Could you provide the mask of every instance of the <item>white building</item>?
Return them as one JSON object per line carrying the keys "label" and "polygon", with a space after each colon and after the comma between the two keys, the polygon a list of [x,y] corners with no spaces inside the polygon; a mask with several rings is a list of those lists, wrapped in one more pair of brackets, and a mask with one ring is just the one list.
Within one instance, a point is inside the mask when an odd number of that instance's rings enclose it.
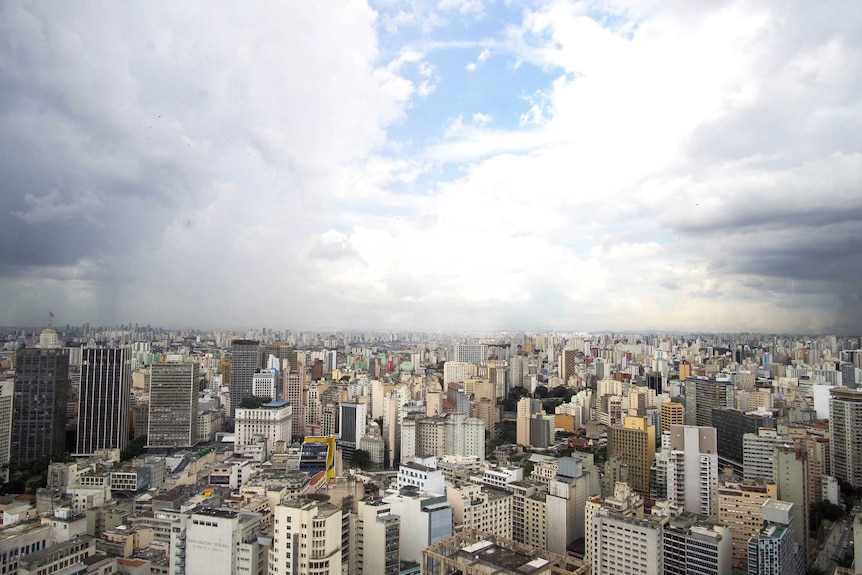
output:
{"label": "white building", "polygon": [[593,575],[663,575],[664,571],[662,550],[663,534],[663,519],[650,517],[643,519],[624,515],[603,506],[593,515],[591,530],[585,544],[590,547],[590,558]]}
{"label": "white building", "polygon": [[[453,360],[457,362],[465,362],[472,363],[476,365],[480,365],[487,361],[488,353],[488,346],[484,344],[454,344]],[[448,384],[448,381],[443,382]]]}
{"label": "white building", "polygon": [[356,545],[355,555],[357,575],[399,575],[399,564],[400,517],[392,513],[390,505],[380,500],[366,499],[358,502],[355,537]]}
{"label": "white building", "polygon": [[0,383],[0,478],[4,483],[8,481],[9,473],[9,467],[11,448],[12,420],[13,408],[12,402],[14,393],[14,386],[12,381],[4,381]]}
{"label": "white building", "polygon": [[255,409],[247,408],[237,408],[235,416],[235,442],[237,451],[241,451],[247,445],[254,443],[253,438],[258,435],[266,438],[270,448],[280,441],[290,444],[292,440],[292,406],[284,401],[273,401]]}
{"label": "white building", "polygon": [[455,413],[432,417],[412,416],[405,418],[401,424],[401,462],[416,455],[441,457],[449,455],[485,458],[485,423],[482,419],[468,417],[464,414]]}
{"label": "white building", "polygon": [[456,532],[473,530],[485,533],[492,533],[496,536],[512,539],[512,511],[513,493],[473,483],[458,482],[448,485],[446,491],[447,499],[453,510],[453,516]]}
{"label": "white building", "polygon": [[408,462],[399,466],[397,478],[397,490],[406,487],[414,487],[423,492],[438,495],[445,495],[446,489],[444,475],[442,470],[436,468],[436,462],[434,457],[429,458],[423,458]]}
{"label": "white building", "polygon": [[318,499],[304,497],[288,501],[274,508],[273,538],[269,556],[269,575],[338,575],[343,572],[342,549],[342,510],[329,502]]}
{"label": "white building", "polygon": [[255,397],[268,397],[271,399],[276,399],[276,391],[278,388],[278,379],[279,371],[276,369],[265,369],[258,372],[254,373],[252,381],[252,392]]}
{"label": "white building", "polygon": [[689,512],[708,516],[717,514],[718,468],[717,440],[715,428],[679,425],[672,425],[669,430],[662,434],[662,449],[656,456],[654,465],[656,484],[653,488],[655,498],[666,498],[670,504],[682,507]]}
{"label": "white building", "polygon": [[547,541],[547,551],[566,556],[568,544],[584,536],[585,522],[584,510],[590,490],[591,482],[590,474],[585,470],[581,461],[568,457],[560,458],[558,473],[550,480],[546,499]]}
{"label": "white building", "polygon": [[793,441],[788,437],[780,436],[775,429],[760,428],[757,434],[747,433],[743,435],[743,473],[745,482],[751,482],[758,478],[770,481],[773,479],[773,467],[774,451],[777,446],[786,445],[793,446]]}
{"label": "white building", "polygon": [[256,513],[243,513],[231,510],[210,508],[198,508],[181,516],[179,521],[171,531],[170,546],[170,573],[178,575],[257,575],[261,569],[266,570],[268,548],[259,542],[261,515]]}
{"label": "white building", "polygon": [[477,375],[478,371],[477,365],[468,362],[452,361],[448,361],[444,363],[444,378],[443,382],[444,386],[449,383],[456,382],[461,382],[467,379],[475,377]]}
{"label": "white building", "polygon": [[408,487],[397,491],[387,492],[383,501],[391,506],[391,512],[401,517],[400,544],[400,561],[420,562],[422,548],[451,537],[454,532],[453,510],[445,495],[434,495],[417,491],[415,488]]}

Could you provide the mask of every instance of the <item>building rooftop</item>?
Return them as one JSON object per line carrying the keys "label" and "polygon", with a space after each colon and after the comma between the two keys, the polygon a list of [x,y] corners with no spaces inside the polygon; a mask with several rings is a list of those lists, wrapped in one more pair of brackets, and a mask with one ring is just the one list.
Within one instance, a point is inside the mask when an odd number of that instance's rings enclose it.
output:
{"label": "building rooftop", "polygon": [[455,554],[462,565],[475,564],[490,566],[496,570],[502,570],[521,573],[527,575],[544,569],[551,562],[546,559],[524,554],[517,551],[500,546],[488,540],[483,540],[465,547]]}

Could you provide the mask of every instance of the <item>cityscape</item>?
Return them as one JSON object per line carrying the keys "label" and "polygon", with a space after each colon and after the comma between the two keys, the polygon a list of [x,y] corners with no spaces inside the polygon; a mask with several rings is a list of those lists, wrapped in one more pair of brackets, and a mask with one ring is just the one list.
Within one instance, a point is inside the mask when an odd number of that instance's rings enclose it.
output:
{"label": "cityscape", "polygon": [[5,573],[254,574],[442,574],[456,572],[562,574],[752,574],[854,573],[862,547],[862,343],[858,337],[747,334],[545,333],[300,332],[261,328],[244,332],[165,329],[141,325],[56,327],[51,313],[44,328],[0,328],[0,468],[3,472],[0,559]]}
{"label": "cityscape", "polygon": [[0,15],[0,575],[862,575],[862,46],[862,3],[849,1],[461,0],[296,0],[141,2],[2,0]]}

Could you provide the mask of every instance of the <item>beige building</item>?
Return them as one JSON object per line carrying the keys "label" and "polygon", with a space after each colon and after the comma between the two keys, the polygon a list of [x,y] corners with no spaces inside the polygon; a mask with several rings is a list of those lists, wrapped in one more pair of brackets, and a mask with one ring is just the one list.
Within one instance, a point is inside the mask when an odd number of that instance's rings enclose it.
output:
{"label": "beige building", "polygon": [[463,483],[459,482],[447,486],[446,491],[447,499],[453,510],[453,516],[456,532],[474,530],[495,534],[508,539],[512,539],[512,512],[513,494],[508,491],[480,485],[473,483]]}
{"label": "beige building", "polygon": [[633,417],[627,417],[623,425],[619,426],[612,426],[609,431],[608,457],[618,457],[629,469],[629,479],[631,488],[645,498],[650,496],[650,470],[655,457],[655,427],[649,424],[647,418]]}
{"label": "beige building", "polygon": [[760,481],[742,483],[728,482],[718,488],[718,522],[730,529],[733,542],[732,546],[734,563],[747,563],[748,551],[748,541],[758,533],[763,523],[762,506],[767,500],[777,499],[778,495],[777,485],[772,481]]}
{"label": "beige building", "polygon": [[685,407],[683,404],[674,402],[666,402],[661,404],[660,411],[660,428],[661,432],[669,430],[671,425],[684,425],[685,413]]}

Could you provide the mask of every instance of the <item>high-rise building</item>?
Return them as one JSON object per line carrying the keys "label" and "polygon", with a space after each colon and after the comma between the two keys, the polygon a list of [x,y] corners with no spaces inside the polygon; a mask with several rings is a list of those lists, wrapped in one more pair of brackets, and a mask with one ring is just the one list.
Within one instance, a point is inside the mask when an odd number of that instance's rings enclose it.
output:
{"label": "high-rise building", "polygon": [[763,523],[762,507],[765,502],[771,499],[777,499],[777,484],[761,480],[750,483],[728,482],[718,488],[718,520],[720,524],[725,525],[731,530],[733,560],[735,564],[743,564],[747,561],[748,553],[748,541],[758,533]]}
{"label": "high-rise building", "polygon": [[459,383],[465,380],[476,376],[478,369],[475,364],[468,362],[462,362],[448,361],[444,363],[444,385],[450,383]]}
{"label": "high-rise building", "polygon": [[485,362],[488,357],[488,346],[484,344],[455,344],[454,349],[453,360],[457,362],[467,362],[479,365]]}
{"label": "high-rise building", "polygon": [[756,434],[760,428],[776,429],[776,418],[770,413],[747,413],[734,409],[713,409],[713,426],[717,431],[719,460],[722,467],[731,467],[741,474],[743,470],[743,439],[745,434],[749,433]]}
{"label": "high-rise building", "polygon": [[236,410],[241,404],[243,399],[253,396],[253,377],[261,362],[259,341],[238,339],[231,342],[230,357],[230,420],[234,419]]}
{"label": "high-rise building", "polygon": [[809,500],[809,492],[807,484],[809,476],[807,454],[806,450],[790,445],[776,445],[774,449],[773,474],[773,479],[777,486],[779,499],[793,504],[794,537],[803,552],[803,556],[807,558],[808,553],[809,527],[808,519],[810,506],[814,502]]}
{"label": "high-rise building", "polygon": [[399,559],[400,517],[391,513],[391,506],[378,499],[365,499],[358,502],[355,539],[356,543],[356,569],[357,575],[399,575]]}
{"label": "high-rise building", "polygon": [[342,510],[322,498],[303,497],[288,501],[274,508],[273,540],[269,555],[269,575],[318,575],[342,573]]}
{"label": "high-rise building", "polygon": [[784,445],[793,446],[793,442],[789,437],[779,435],[776,430],[762,428],[756,434],[746,433],[743,438],[743,463],[744,479],[749,482],[757,478],[768,479],[773,479],[773,469],[774,451],[777,446]]}
{"label": "high-rise building", "polygon": [[131,402],[131,348],[84,348],[82,352],[81,381],[79,395],[79,413],[75,451],[75,455],[92,455],[96,450],[109,449],[123,449],[128,445]]}
{"label": "high-rise building", "polygon": [[796,542],[794,537],[793,512],[791,503],[778,500],[771,500],[763,504],[763,515],[764,523],[762,528],[757,535],[751,538],[748,544],[748,575],[802,575],[805,570],[804,554]]}
{"label": "high-rise building", "polygon": [[547,510],[547,550],[565,556],[569,544],[585,536],[584,508],[590,492],[591,478],[589,473],[583,466],[583,462],[566,456],[559,460],[558,472],[549,483],[546,500]]}
{"label": "high-rise building", "polygon": [[[712,409],[734,408],[734,387],[731,380],[721,380],[690,378],[686,381],[686,403],[688,407],[690,383],[694,383],[695,394],[694,398],[695,426],[712,426]],[[687,424],[692,425],[687,420]]]}
{"label": "high-rise building", "polygon": [[645,498],[650,498],[650,472],[655,456],[655,427],[649,424],[647,418],[627,417],[623,425],[610,427],[608,457],[619,457],[623,464],[628,465],[630,485],[633,490]]}
{"label": "high-rise building", "polygon": [[198,442],[198,391],[200,376],[198,361],[168,361],[152,364],[151,369],[147,441],[148,447],[190,447]]}
{"label": "high-rise building", "polygon": [[26,348],[17,351],[15,362],[14,398],[12,404],[12,419],[10,461],[15,464],[22,464],[44,456],[64,454],[65,450],[65,438],[67,399],[69,388],[69,356],[66,350],[55,348]]}
{"label": "high-rise building", "polygon": [[685,407],[683,404],[675,402],[665,402],[661,404],[660,411],[660,428],[658,431],[661,433],[670,429],[672,425],[685,425]]}
{"label": "high-rise building", "polygon": [[517,406],[516,429],[516,438],[518,445],[531,446],[530,437],[530,428],[531,420],[534,414],[538,414],[542,412],[542,400],[525,397],[519,400]]}
{"label": "high-rise building", "polygon": [[14,386],[14,382],[10,381],[0,381],[0,478],[4,483],[8,481],[9,475],[9,466],[11,449],[13,406]]}
{"label": "high-rise building", "polygon": [[860,447],[862,443],[862,390],[854,390],[843,388],[830,389],[830,440],[832,475],[840,481],[844,481],[850,484],[855,488],[862,488],[862,451]]}
{"label": "high-rise building", "polygon": [[570,377],[575,377],[577,373],[578,360],[577,355],[579,350],[571,349],[564,349],[559,364],[559,368],[560,376],[563,381],[564,385],[568,383]]}
{"label": "high-rise building", "polygon": [[689,512],[706,516],[714,515],[717,511],[718,465],[718,458],[716,450],[716,433],[714,428],[692,426],[674,425],[662,435],[662,449],[655,459],[656,481],[660,484],[652,487],[656,498],[666,498],[671,504],[682,507]]}
{"label": "high-rise building", "polygon": [[391,512],[401,518],[401,524],[399,548],[400,560],[418,563],[421,559],[421,549],[453,536],[454,530],[453,510],[445,495],[434,495],[418,491],[415,487],[405,487],[395,492],[389,491],[382,500],[391,506]]}
{"label": "high-rise building", "polygon": [[268,550],[259,537],[261,533],[261,515],[257,513],[246,513],[225,509],[199,507],[176,518],[170,530],[170,573],[186,575],[224,575],[243,574],[252,575],[266,572]]}
{"label": "high-rise building", "polygon": [[728,528],[709,519],[705,520],[695,514],[685,512],[669,519],[664,528],[662,550],[663,555],[664,575],[730,575],[732,570],[732,549],[730,532]]}
{"label": "high-rise building", "polygon": [[362,403],[350,403],[344,402],[339,405],[339,430],[338,437],[341,442],[356,448],[366,432],[366,404]]}
{"label": "high-rise building", "polygon": [[239,408],[235,414],[235,446],[238,451],[253,443],[256,437],[264,437],[267,441],[267,448],[271,450],[279,441],[289,445],[292,440],[292,406],[284,401],[274,401],[257,408]]}
{"label": "high-rise building", "polygon": [[586,545],[590,546],[591,574],[596,575],[664,575],[664,569],[662,548],[664,521],[654,517],[640,519],[622,514],[603,505],[592,517],[592,523]]}
{"label": "high-rise building", "polygon": [[453,510],[454,525],[456,531],[473,530],[497,535],[508,539],[512,539],[512,501],[513,497],[512,492],[469,482],[456,481],[447,485],[445,489],[448,502]]}
{"label": "high-rise building", "polygon": [[[291,368],[283,374],[283,390],[282,399],[290,403],[293,409],[293,413],[292,432],[295,437],[306,436],[305,423],[306,400],[305,375],[305,369],[304,364],[298,365],[297,369]],[[329,434],[325,425],[322,425],[324,434]]]}

